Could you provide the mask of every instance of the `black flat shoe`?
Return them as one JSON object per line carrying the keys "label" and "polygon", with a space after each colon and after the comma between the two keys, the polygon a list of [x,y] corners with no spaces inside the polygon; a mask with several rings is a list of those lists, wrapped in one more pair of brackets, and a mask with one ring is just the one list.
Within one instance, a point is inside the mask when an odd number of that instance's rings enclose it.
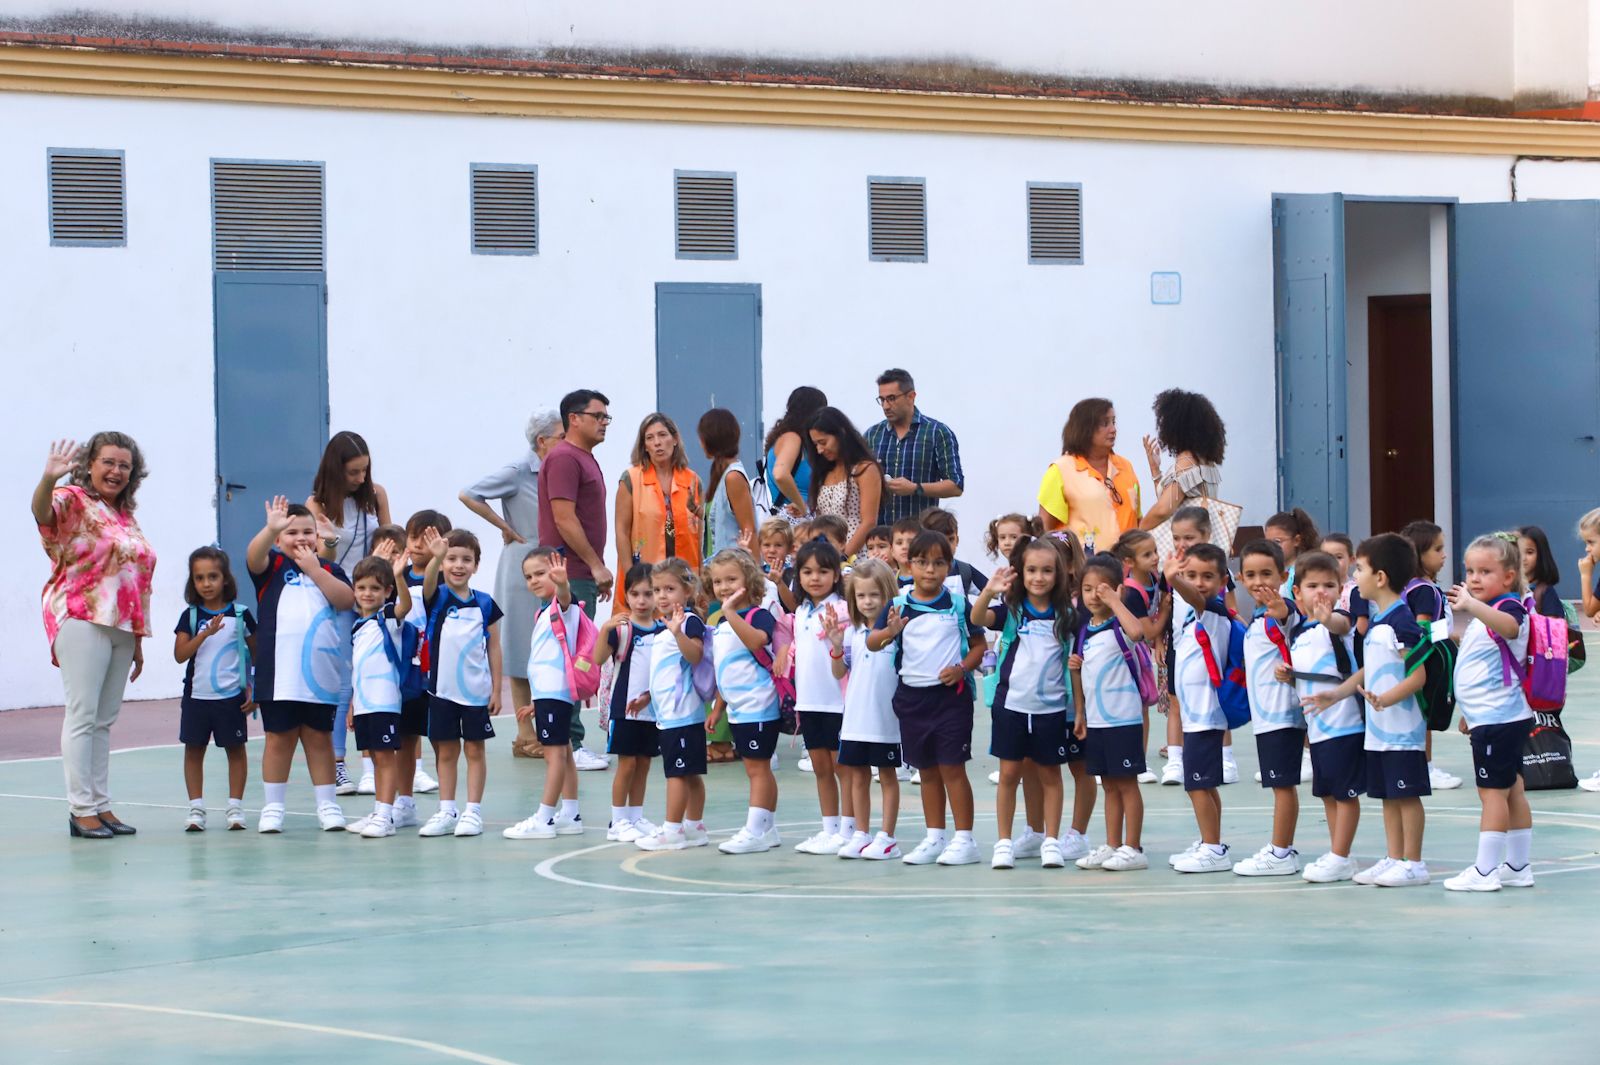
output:
{"label": "black flat shoe", "polygon": [[137,834],[137,829],[132,826],[122,822],[114,820],[108,820],[101,814],[99,818],[103,826],[104,826],[114,835],[122,835],[129,836]]}
{"label": "black flat shoe", "polygon": [[101,826],[97,828],[83,828],[76,819],[69,816],[69,836],[76,838],[107,839],[114,837],[114,831],[102,822]]}

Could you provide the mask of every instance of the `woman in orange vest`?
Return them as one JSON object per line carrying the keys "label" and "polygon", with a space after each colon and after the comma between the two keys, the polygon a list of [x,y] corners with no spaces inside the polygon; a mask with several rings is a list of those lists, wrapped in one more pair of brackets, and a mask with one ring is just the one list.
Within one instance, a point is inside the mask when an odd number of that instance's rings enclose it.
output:
{"label": "woman in orange vest", "polygon": [[615,514],[618,586],[612,600],[618,609],[626,609],[621,576],[635,560],[654,564],[676,557],[698,572],[701,565],[702,488],[699,476],[689,467],[677,425],[668,415],[658,412],[648,415],[639,426],[630,466],[618,484]]}

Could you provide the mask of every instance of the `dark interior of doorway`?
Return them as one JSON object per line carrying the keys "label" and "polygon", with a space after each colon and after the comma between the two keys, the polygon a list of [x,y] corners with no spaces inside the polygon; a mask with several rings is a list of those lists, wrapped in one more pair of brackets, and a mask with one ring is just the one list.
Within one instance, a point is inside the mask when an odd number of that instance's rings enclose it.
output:
{"label": "dark interior of doorway", "polygon": [[1414,519],[1434,520],[1434,485],[1431,302],[1429,294],[1369,297],[1368,316],[1371,528],[1375,532],[1396,531]]}

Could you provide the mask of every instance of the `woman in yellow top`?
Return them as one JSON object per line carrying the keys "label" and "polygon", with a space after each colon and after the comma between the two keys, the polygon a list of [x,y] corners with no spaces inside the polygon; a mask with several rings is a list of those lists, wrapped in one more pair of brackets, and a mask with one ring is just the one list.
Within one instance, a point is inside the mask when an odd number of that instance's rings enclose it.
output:
{"label": "woman in yellow top", "polygon": [[1072,409],[1062,432],[1062,456],[1046,470],[1038,491],[1039,517],[1046,532],[1064,527],[1078,536],[1087,552],[1110,549],[1122,532],[1139,527],[1141,518],[1140,487],[1131,463],[1113,452],[1117,436],[1116,414],[1111,401],[1100,397],[1081,400]]}
{"label": "woman in yellow top", "polygon": [[655,564],[670,558],[681,559],[697,572],[701,564],[702,487],[699,475],[689,468],[678,427],[670,417],[658,411],[647,416],[640,426],[632,454],[632,465],[619,481],[615,511],[618,586],[612,600],[625,610],[625,591],[621,576],[635,560]]}

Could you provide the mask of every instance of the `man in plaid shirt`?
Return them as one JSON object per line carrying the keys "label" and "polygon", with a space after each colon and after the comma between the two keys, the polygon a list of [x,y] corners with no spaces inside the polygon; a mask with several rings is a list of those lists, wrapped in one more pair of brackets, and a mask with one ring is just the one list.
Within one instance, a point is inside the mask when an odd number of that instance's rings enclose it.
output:
{"label": "man in plaid shirt", "polygon": [[877,378],[878,402],[886,417],[867,430],[866,437],[883,468],[885,490],[878,517],[879,524],[891,524],[905,517],[918,515],[945,499],[959,497],[965,489],[957,439],[949,427],[917,411],[914,381],[906,369],[888,369]]}

